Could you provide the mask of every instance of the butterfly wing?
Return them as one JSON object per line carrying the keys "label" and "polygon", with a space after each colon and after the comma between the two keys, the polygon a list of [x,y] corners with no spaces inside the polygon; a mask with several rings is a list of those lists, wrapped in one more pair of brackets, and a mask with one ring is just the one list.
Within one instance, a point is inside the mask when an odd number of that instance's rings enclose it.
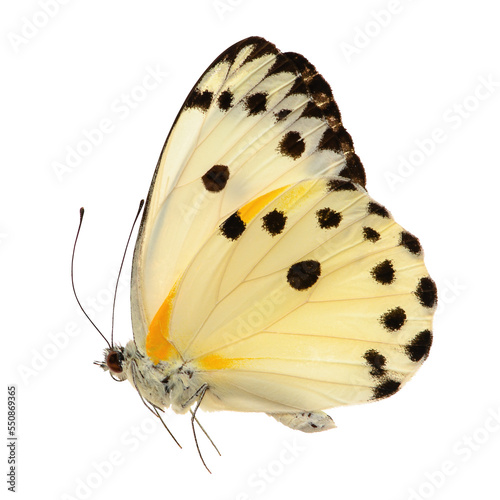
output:
{"label": "butterfly wing", "polygon": [[370,198],[362,187],[341,176],[303,180],[251,201],[228,217],[202,246],[156,315],[146,341],[146,352],[154,361],[167,360],[178,353],[185,362],[192,362],[210,388],[203,400],[203,407],[223,410],[278,412],[315,411],[337,406],[364,402],[393,394],[412,376],[427,356],[432,340],[432,317],[436,302],[436,288],[425,267],[419,241],[395,222],[387,210]]}
{"label": "butterfly wing", "polygon": [[134,337],[138,348],[143,350],[150,323],[172,288],[192,259],[218,226],[241,206],[265,194],[303,179],[329,174],[338,174],[365,185],[364,169],[354,151],[351,138],[342,125],[340,115],[329,86],[304,57],[291,53],[282,53],[271,43],[261,38],[252,37],[235,44],[219,56],[208,68],[188,96],[167,139],[156,168],[146,203],[133,258],[131,300]]}

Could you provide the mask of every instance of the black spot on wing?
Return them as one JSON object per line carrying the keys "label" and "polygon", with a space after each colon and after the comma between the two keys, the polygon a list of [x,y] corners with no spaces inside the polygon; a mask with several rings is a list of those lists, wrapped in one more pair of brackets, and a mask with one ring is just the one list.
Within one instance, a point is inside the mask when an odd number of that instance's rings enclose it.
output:
{"label": "black spot on wing", "polygon": [[369,349],[371,350],[366,351],[363,357],[371,368],[370,374],[374,377],[380,377],[384,375],[385,371],[384,367],[386,364],[386,358],[380,353],[373,349]]}
{"label": "black spot on wing", "polygon": [[287,280],[291,287],[297,290],[306,290],[315,284],[321,275],[321,267],[319,262],[315,260],[306,260],[293,264],[289,269],[287,275]]}
{"label": "black spot on wing", "polygon": [[355,185],[351,182],[347,180],[341,179],[332,179],[328,181],[327,185],[327,189],[329,192],[342,191],[356,191],[357,189]]}
{"label": "black spot on wing", "polygon": [[330,86],[322,76],[318,72],[315,75],[308,79],[306,83],[308,87],[311,94],[318,105],[325,105],[331,102],[333,98],[332,92]]}
{"label": "black spot on wing", "polygon": [[288,131],[282,138],[278,146],[278,150],[283,156],[287,156],[295,160],[299,158],[304,153],[305,149],[305,143],[301,136],[299,132],[295,131]]}
{"label": "black spot on wing", "polygon": [[398,391],[401,385],[401,383],[395,380],[388,379],[375,386],[373,390],[373,399],[380,399],[388,397],[392,395]]}
{"label": "black spot on wing", "polygon": [[351,179],[358,184],[364,187],[366,186],[366,176],[363,165],[361,161],[358,156],[353,152],[345,153],[345,157],[346,165],[339,173],[339,175]]}
{"label": "black spot on wing", "polygon": [[298,71],[306,82],[310,81],[316,74],[318,74],[316,69],[305,57],[300,54],[292,52],[285,52],[284,54],[293,62]]}
{"label": "black spot on wing", "polygon": [[217,103],[219,107],[222,111],[226,111],[230,109],[232,105],[233,101],[233,96],[232,92],[228,90],[224,90],[219,96],[217,100]]}
{"label": "black spot on wing", "polygon": [[343,125],[340,125],[340,126],[336,128],[335,132],[338,136],[342,146],[342,149],[345,153],[353,151],[353,142],[351,136],[347,131]]}
{"label": "black spot on wing", "polygon": [[233,240],[233,241],[239,238],[243,233],[246,227],[245,223],[239,216],[238,212],[236,212],[228,217],[219,227],[221,234],[228,239]]}
{"label": "black spot on wing", "polygon": [[382,315],[379,319],[384,328],[390,332],[394,332],[400,330],[406,321],[406,314],[404,310],[400,307],[396,307],[388,311]]}
{"label": "black spot on wing", "polygon": [[249,116],[254,115],[260,114],[266,111],[267,101],[267,93],[263,92],[257,92],[259,93],[252,94],[246,97],[245,102],[245,107],[247,111]]}
{"label": "black spot on wing", "polygon": [[363,238],[374,243],[380,239],[380,235],[377,231],[370,227],[363,227]]}
{"label": "black spot on wing", "polygon": [[275,113],[274,114],[275,117],[277,122],[284,120],[291,112],[291,110],[289,109],[283,109]]}
{"label": "black spot on wing", "polygon": [[260,37],[253,36],[240,41],[230,47],[217,57],[209,67],[209,69],[221,62],[226,61],[232,64],[240,52],[247,47],[252,46],[252,50],[247,55],[242,64],[246,64],[258,58],[268,55],[276,55],[280,53],[278,49],[270,42]]}
{"label": "black spot on wing", "polygon": [[429,353],[432,343],[433,338],[431,330],[426,329],[417,334],[405,347],[405,352],[412,362],[417,362],[428,357]]}
{"label": "black spot on wing", "polygon": [[340,123],[341,119],[340,113],[333,97],[330,86],[323,77],[319,74],[314,66],[303,56],[297,53],[287,52],[285,54],[295,65],[303,80],[307,90],[307,94],[312,98],[314,102],[321,110],[323,115],[331,127],[335,128]]}
{"label": "black spot on wing", "polygon": [[346,151],[346,149],[343,136],[329,128],[324,131],[324,132],[318,144],[318,150],[322,151],[327,150],[333,151],[339,154],[343,154],[345,159],[345,165],[339,173],[339,176],[348,178],[360,185],[365,186],[366,182],[366,178],[363,166],[358,156],[352,151]]}
{"label": "black spot on wing", "polygon": [[393,283],[395,279],[395,271],[393,265],[391,261],[386,259],[378,264],[372,268],[370,272],[375,281],[381,284],[386,285]]}
{"label": "black spot on wing", "polygon": [[425,277],[420,279],[419,283],[415,292],[414,292],[422,306],[429,308],[433,308],[437,302],[437,289],[434,281],[429,277]]}
{"label": "black spot on wing", "polygon": [[340,141],[338,137],[335,133],[331,128],[326,128],[318,144],[318,150],[328,150],[336,152],[341,155],[342,149]]}
{"label": "black spot on wing", "polygon": [[308,101],[308,102],[304,108],[300,116],[302,117],[309,118],[322,118],[323,114],[321,110],[311,101]]}
{"label": "black spot on wing", "polygon": [[307,88],[304,82],[302,77],[298,76],[295,80],[287,94],[287,96],[294,95],[302,95],[307,96]]}
{"label": "black spot on wing", "polygon": [[247,63],[259,58],[270,55],[278,56],[281,52],[277,49],[275,45],[262,38],[258,37],[251,37],[246,40],[245,46],[250,44],[250,43],[254,45],[252,52],[248,55],[244,62]]}
{"label": "black spot on wing", "polygon": [[411,253],[416,255],[420,255],[422,251],[422,248],[419,241],[415,236],[408,232],[404,231],[400,233],[400,240],[399,244],[405,248]]}
{"label": "black spot on wing", "polygon": [[264,216],[262,226],[271,236],[275,236],[281,233],[284,229],[286,222],[287,218],[283,212],[275,209]]}
{"label": "black spot on wing", "polygon": [[329,229],[334,227],[338,227],[342,219],[342,215],[340,213],[333,210],[327,207],[321,209],[316,212],[316,217],[320,228],[325,229]]}
{"label": "black spot on wing", "polygon": [[213,192],[218,192],[224,189],[229,178],[229,170],[227,166],[223,165],[214,165],[202,176],[202,180],[205,187],[208,191]]}
{"label": "black spot on wing", "polygon": [[286,72],[296,75],[297,73],[297,69],[294,63],[283,53],[278,53],[274,62],[267,75],[268,76],[279,73]]}
{"label": "black spot on wing", "polygon": [[201,92],[195,88],[188,97],[185,104],[186,108],[196,108],[202,111],[202,112],[206,112],[209,108],[211,104],[213,96],[213,93],[207,90]]}
{"label": "black spot on wing", "polygon": [[386,208],[379,204],[375,202],[372,201],[368,203],[367,209],[367,213],[377,215],[384,218],[390,218],[390,214]]}
{"label": "black spot on wing", "polygon": [[337,123],[340,123],[341,117],[339,109],[333,97],[331,101],[323,104],[321,108],[330,126],[335,127]]}

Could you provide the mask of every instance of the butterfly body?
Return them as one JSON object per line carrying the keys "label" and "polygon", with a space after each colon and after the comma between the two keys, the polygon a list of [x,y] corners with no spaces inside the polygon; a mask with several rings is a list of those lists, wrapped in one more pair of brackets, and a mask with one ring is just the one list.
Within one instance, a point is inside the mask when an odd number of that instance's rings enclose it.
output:
{"label": "butterfly body", "polygon": [[324,409],[382,399],[396,393],[411,377],[427,357],[432,341],[432,316],[437,302],[437,290],[425,267],[419,240],[396,223],[387,209],[371,198],[366,190],[364,170],[342,122],[329,86],[306,59],[295,53],[284,53],[262,38],[252,37],[232,46],[213,62],[188,96],[163,149],[147,199],[133,258],[131,298],[134,339],[102,366],[120,380],[128,379],[147,403],[183,414],[196,404],[202,409],[267,413],[286,426],[306,432],[317,432],[335,427]]}
{"label": "butterfly body", "polygon": [[[165,409],[170,407],[175,413],[184,414],[189,411],[196,401],[196,397],[204,387],[208,387],[199,368],[192,363],[178,362],[172,364],[163,362],[155,364],[149,358],[142,355],[137,349],[133,341],[129,341],[124,348],[117,347],[113,348],[112,353],[118,349],[123,357],[121,363],[120,372],[114,372],[114,376],[120,381],[129,380],[133,387],[138,390],[142,397],[156,408]],[[269,414],[288,427],[306,432],[316,432],[325,430],[335,427],[331,418],[323,412],[316,412],[303,411]],[[216,410],[218,405],[210,406],[210,396],[202,407],[206,410]],[[211,385],[210,394],[215,400],[219,399],[216,388]],[[106,364],[102,363],[102,368],[109,369]],[[105,356],[109,355],[108,349]]]}
{"label": "butterfly body", "polygon": [[[116,347],[112,349],[119,349],[123,357],[120,368],[120,372],[111,372],[120,380],[129,380],[133,387],[137,389],[143,398],[156,407],[161,409],[170,407],[177,413],[186,413],[193,403],[193,396],[199,388],[203,386],[203,382],[195,368],[189,363],[184,363],[180,361],[154,363],[148,356],[144,356],[137,348],[133,341],[129,341],[124,348]],[[108,355],[109,349],[105,354]]]}

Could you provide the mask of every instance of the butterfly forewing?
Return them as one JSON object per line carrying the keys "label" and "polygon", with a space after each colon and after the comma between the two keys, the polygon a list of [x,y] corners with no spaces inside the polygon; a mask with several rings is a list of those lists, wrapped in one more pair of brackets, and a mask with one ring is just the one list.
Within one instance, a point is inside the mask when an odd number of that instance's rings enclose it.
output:
{"label": "butterfly forewing", "polygon": [[132,313],[135,341],[142,350],[149,325],[171,289],[201,247],[222,222],[239,208],[262,195],[303,179],[331,174],[349,175],[364,183],[364,171],[354,152],[349,136],[341,124],[339,113],[327,84],[316,72],[312,65],[296,54],[283,54],[272,44],[260,38],[253,37],[232,46],[213,62],[195,86],[184,103],[162,152],[148,197],[134,255],[132,282]]}

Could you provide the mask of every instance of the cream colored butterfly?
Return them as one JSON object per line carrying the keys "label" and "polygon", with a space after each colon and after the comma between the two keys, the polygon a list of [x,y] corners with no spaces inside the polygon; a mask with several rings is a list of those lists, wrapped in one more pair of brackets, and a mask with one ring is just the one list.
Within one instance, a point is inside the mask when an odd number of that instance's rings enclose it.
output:
{"label": "cream colored butterfly", "polygon": [[431,323],[437,300],[436,288],[425,267],[419,240],[396,223],[386,209],[367,195],[364,170],[345,128],[327,82],[305,58],[295,53],[283,53],[266,40],[253,36],[230,47],[211,64],[185,100],[160,156],[146,202],[133,259],[131,298],[134,338],[124,348],[111,344],[101,365],[119,380],[128,379],[154,411],[169,407],[181,414],[200,404],[201,409],[267,413],[286,426],[306,432],[324,431],[335,426],[325,409],[377,400],[394,394],[415,373],[427,356],[432,342]]}

